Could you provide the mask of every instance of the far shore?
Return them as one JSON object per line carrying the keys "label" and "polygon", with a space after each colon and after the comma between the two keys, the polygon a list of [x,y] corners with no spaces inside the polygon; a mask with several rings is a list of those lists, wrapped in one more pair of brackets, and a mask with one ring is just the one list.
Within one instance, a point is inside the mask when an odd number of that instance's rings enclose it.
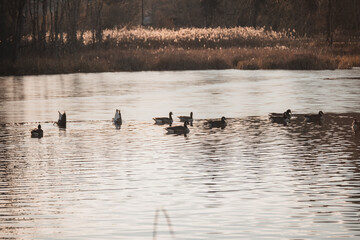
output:
{"label": "far shore", "polygon": [[290,49],[285,47],[265,48],[232,48],[223,49],[197,49],[193,50],[177,49],[172,48],[168,49],[148,50],[149,49],[127,50],[110,49],[106,50],[93,50],[82,53],[66,54],[61,57],[37,56],[24,56],[13,63],[10,61],[2,61],[0,68],[0,75],[4,76],[11,75],[30,75],[53,74],[76,73],[114,72],[121,71],[154,71],[177,70],[232,69],[242,69],[246,70],[267,69],[310,70],[337,69],[348,69],[354,67],[360,67],[360,56],[346,51],[338,52],[332,48],[312,49],[302,49],[302,48]]}
{"label": "far shore", "polygon": [[292,32],[276,32],[263,29],[239,28],[229,29],[184,29],[176,30],[154,29],[145,29],[139,28],[126,30],[126,29],[104,31],[104,39],[102,43],[97,45],[91,43],[90,38],[84,38],[83,42],[76,47],[69,48],[64,42],[57,49],[50,43],[41,52],[33,48],[30,41],[25,43],[15,62],[10,59],[0,59],[0,76],[81,73],[132,71],[198,70],[213,69],[242,69],[246,70],[267,69],[308,70],[341,69],[349,69],[355,67],[360,67],[360,40],[344,41],[336,41],[330,46],[321,35],[315,38],[295,37]]}

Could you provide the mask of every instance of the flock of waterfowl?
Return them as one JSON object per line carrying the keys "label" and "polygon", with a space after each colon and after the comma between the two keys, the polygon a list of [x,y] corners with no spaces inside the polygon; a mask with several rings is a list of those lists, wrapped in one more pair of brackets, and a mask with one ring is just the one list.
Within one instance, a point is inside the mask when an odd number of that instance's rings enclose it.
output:
{"label": "flock of waterfowl", "polygon": [[[153,118],[155,124],[162,125],[166,124],[171,125],[165,129],[170,134],[186,134],[190,132],[190,130],[188,127],[189,123],[192,127],[193,119],[193,112],[191,112],[189,116],[178,116],[180,121],[185,123],[182,125],[176,126],[172,126],[173,120],[172,115],[174,113],[170,112],[168,117],[157,117]],[[289,108],[286,112],[282,113],[269,113],[269,119],[271,122],[285,125],[289,124],[292,117],[292,113]],[[210,128],[225,128],[227,124],[225,116],[224,116],[219,120],[208,120],[204,122],[204,125]],[[308,122],[312,122],[321,123],[324,119],[324,113],[320,110],[318,114],[304,115],[304,120]],[[54,123],[61,128],[66,128],[66,113],[64,112],[63,114],[59,112],[59,117],[58,121]],[[120,110],[116,109],[115,115],[112,120],[115,125],[119,127],[122,125],[122,118]],[[43,137],[43,131],[39,123],[38,128],[31,130],[31,138],[39,138]],[[352,131],[356,132],[360,131],[360,123],[355,118],[352,123]]]}
{"label": "flock of waterfowl", "polygon": [[[289,108],[286,112],[282,113],[271,113],[269,114],[269,118],[272,122],[286,125],[290,122],[292,115],[292,113],[290,109]],[[304,117],[305,121],[309,122],[313,122],[322,123],[322,122],[324,118],[324,113],[321,111],[320,110],[318,114],[306,115],[304,115]],[[356,124],[356,119],[355,122]]]}

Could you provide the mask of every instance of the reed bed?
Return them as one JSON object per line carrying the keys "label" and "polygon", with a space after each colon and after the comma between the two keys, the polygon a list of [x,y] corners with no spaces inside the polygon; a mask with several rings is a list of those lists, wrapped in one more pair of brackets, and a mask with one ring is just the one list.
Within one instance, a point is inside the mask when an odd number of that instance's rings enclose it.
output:
{"label": "reed bed", "polygon": [[[145,48],[149,49],[169,47],[179,47],[187,49],[200,48],[225,48],[235,46],[247,46],[256,47],[275,44],[291,40],[295,40],[295,31],[287,31],[277,32],[270,29],[247,27],[221,28],[182,28],[177,30],[171,29],[162,29],[142,28],[138,27],[133,29],[108,29],[103,31],[103,41],[108,44],[125,49],[134,48]],[[83,36],[83,44],[88,45],[92,44],[91,32],[85,32]]]}

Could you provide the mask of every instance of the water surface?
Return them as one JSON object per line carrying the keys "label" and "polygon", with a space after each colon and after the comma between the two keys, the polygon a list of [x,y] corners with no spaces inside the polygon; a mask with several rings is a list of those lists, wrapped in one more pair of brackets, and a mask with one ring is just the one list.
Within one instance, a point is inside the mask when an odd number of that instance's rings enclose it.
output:
{"label": "water surface", "polygon": [[[81,74],[0,78],[0,238],[9,239],[153,239],[202,239],[358,239],[360,235],[360,136],[351,130],[352,119],[359,116],[360,69],[328,71],[204,71]],[[166,116],[172,110],[175,116],[186,115],[193,110],[195,121],[187,136],[166,135],[165,126],[154,125],[151,117]],[[293,109],[294,117],[288,126],[270,123],[267,116],[268,112],[282,112],[289,108]],[[204,126],[205,119],[214,119],[222,116],[228,117],[228,126],[224,129],[209,129]],[[323,124],[303,122],[303,113],[316,113],[321,110],[326,114]],[[68,112],[67,130],[58,129],[53,123],[58,117],[57,110]],[[119,130],[110,122],[117,108],[121,109],[124,122]],[[30,139],[30,132],[40,122],[45,133],[43,139]],[[174,125],[181,125],[176,118]]]}

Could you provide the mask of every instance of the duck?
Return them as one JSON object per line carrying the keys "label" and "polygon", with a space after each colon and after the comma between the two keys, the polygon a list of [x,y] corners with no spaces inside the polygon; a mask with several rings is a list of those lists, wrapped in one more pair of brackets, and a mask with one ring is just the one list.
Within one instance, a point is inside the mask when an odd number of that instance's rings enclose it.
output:
{"label": "duck", "polygon": [[60,128],[66,128],[66,115],[65,110],[63,114],[62,115],[60,111],[58,111],[59,115],[59,120],[58,118],[57,124],[59,127]]}
{"label": "duck", "polygon": [[360,122],[357,122],[357,119],[353,119],[352,125],[352,129],[354,132],[358,132],[360,129]]}
{"label": "duck", "polygon": [[276,123],[286,125],[290,122],[290,117],[288,113],[289,112],[284,112],[281,116],[275,115],[270,116],[269,118],[272,123]]}
{"label": "duck", "polygon": [[185,122],[186,121],[190,123],[190,125],[193,121],[193,112],[190,112],[190,116],[178,116],[178,117],[180,120],[180,122]]}
{"label": "duck", "polygon": [[209,120],[204,123],[206,125],[211,128],[222,128],[222,129],[226,127],[227,126],[226,119],[224,116],[220,119],[222,120]]}
{"label": "duck", "polygon": [[31,131],[31,138],[42,138],[43,136],[43,129],[42,131],[41,126],[39,123],[38,128],[36,128],[32,130]]}
{"label": "duck", "polygon": [[[283,117],[283,114],[285,113],[269,113],[269,118],[274,117]],[[285,112],[288,118],[291,119],[292,115],[291,109],[289,109]]]}
{"label": "duck", "polygon": [[318,114],[306,115],[304,115],[305,121],[310,122],[319,122],[323,121],[324,117],[324,113],[321,111],[320,110]]}
{"label": "duck", "polygon": [[167,124],[171,125],[173,123],[173,119],[172,117],[173,113],[171,112],[169,112],[169,117],[157,117],[152,119],[155,121],[155,124]]}
{"label": "duck", "polygon": [[115,115],[113,119],[113,123],[116,125],[120,125],[122,124],[122,120],[121,113],[119,109],[116,109],[116,111]]}
{"label": "duck", "polygon": [[179,126],[167,127],[166,129],[168,134],[186,134],[190,132],[190,130],[187,126],[189,123],[186,121],[184,121],[184,125],[183,126]]}

